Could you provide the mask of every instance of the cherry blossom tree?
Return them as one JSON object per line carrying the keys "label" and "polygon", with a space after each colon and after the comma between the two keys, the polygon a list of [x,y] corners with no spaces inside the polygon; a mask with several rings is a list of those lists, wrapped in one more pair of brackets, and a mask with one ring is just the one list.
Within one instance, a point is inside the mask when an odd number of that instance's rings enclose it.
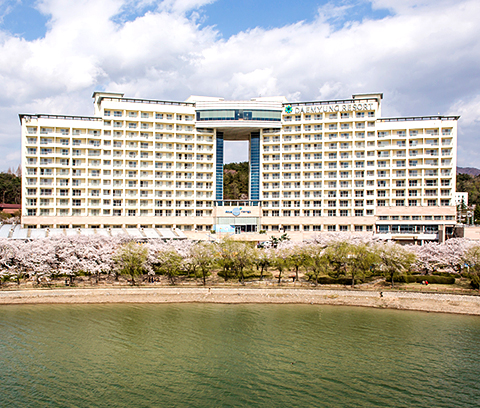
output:
{"label": "cherry blossom tree", "polygon": [[288,251],[287,251],[282,248],[278,248],[278,247],[273,249],[272,265],[278,272],[278,284],[281,284],[282,274],[284,270],[288,269],[289,265],[289,256]]}
{"label": "cherry blossom tree", "polygon": [[286,254],[288,266],[295,274],[295,282],[298,282],[299,278],[299,272],[300,268],[305,267],[307,259],[306,246],[304,243],[300,242],[285,241],[280,243],[278,247],[280,250]]}
{"label": "cherry blossom tree", "polygon": [[307,246],[306,249],[306,259],[307,275],[314,283],[317,287],[319,278],[323,274],[327,274],[331,267],[326,251],[328,247],[324,244],[319,244],[315,243]]}
{"label": "cherry blossom tree", "polygon": [[273,253],[272,248],[256,248],[252,251],[253,263],[257,267],[257,271],[260,270],[260,280],[262,281],[264,277],[264,273],[268,271],[268,267],[272,265]]}

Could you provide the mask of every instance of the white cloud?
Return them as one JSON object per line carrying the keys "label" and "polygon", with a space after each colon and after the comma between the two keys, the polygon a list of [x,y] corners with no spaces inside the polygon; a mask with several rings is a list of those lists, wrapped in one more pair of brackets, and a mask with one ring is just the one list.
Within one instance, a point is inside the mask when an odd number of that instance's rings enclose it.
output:
{"label": "white cloud", "polygon": [[480,151],[478,141],[480,126],[480,95],[476,95],[476,96],[467,100],[459,100],[453,104],[447,112],[453,115],[461,115],[461,125],[458,137],[458,151],[459,165],[465,167],[479,167],[480,161]]}
{"label": "white cloud", "polygon": [[214,3],[217,0],[165,0],[160,4],[160,9],[162,10],[179,13],[184,13],[191,10],[196,9],[208,4]]}
{"label": "white cloud", "polygon": [[[161,3],[151,0],[41,0],[39,9],[50,18],[45,38],[29,41],[0,32],[0,118],[4,125],[0,132],[0,145],[8,155],[19,150],[20,145],[17,113],[42,112],[77,114],[91,114],[91,92],[100,89],[123,92],[128,96],[161,99],[185,99],[191,94],[215,95],[238,99],[281,94],[292,100],[347,98],[354,92],[385,92],[383,115],[461,114],[465,109],[465,117],[460,122],[459,153],[475,149],[474,140],[480,128],[480,124],[467,115],[478,106],[480,79],[477,72],[480,61],[480,4],[477,0],[403,0],[372,0],[373,8],[390,9],[390,15],[380,20],[351,21],[339,28],[331,25],[339,19],[346,20],[353,2],[335,2],[321,8],[312,23],[301,22],[273,29],[256,28],[222,40],[214,28],[199,26],[197,9],[214,0],[166,0]],[[151,9],[130,21],[117,22],[116,17],[127,10],[140,10]],[[458,163],[480,166],[480,157],[470,154],[468,159],[461,154]],[[16,164],[3,162],[1,169]]]}
{"label": "white cloud", "polygon": [[248,141],[226,141],[224,147],[224,159],[225,163],[239,162],[248,161]]}

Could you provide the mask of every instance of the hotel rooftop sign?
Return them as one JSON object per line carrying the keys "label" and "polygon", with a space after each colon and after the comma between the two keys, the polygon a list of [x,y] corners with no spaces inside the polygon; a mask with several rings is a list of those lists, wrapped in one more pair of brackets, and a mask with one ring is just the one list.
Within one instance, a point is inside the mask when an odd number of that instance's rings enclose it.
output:
{"label": "hotel rooftop sign", "polygon": [[375,109],[375,103],[358,103],[338,104],[332,103],[334,104],[322,105],[312,105],[314,106],[298,105],[293,107],[290,105],[285,106],[285,113],[292,113],[296,114],[305,113],[322,113],[337,112],[360,111],[366,111]]}

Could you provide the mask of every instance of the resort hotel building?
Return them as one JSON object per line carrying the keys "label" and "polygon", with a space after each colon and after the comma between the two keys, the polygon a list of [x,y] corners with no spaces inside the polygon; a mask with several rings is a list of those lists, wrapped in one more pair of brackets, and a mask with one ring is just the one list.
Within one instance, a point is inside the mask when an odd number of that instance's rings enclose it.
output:
{"label": "resort hotel building", "polygon": [[[455,193],[457,116],[381,117],[382,94],[355,94],[350,99],[306,102],[289,102],[283,97],[264,97],[243,101],[227,101],[222,98],[193,96],[182,102],[126,98],[122,93],[94,92],[94,115],[89,117],[42,114],[21,114],[22,138],[22,226],[26,228],[137,228],[141,229],[174,228],[189,236],[206,237],[210,232],[251,235],[281,232],[306,238],[324,231],[362,232],[405,241],[443,240],[453,233],[456,218]],[[249,144],[249,197],[242,201],[225,201],[223,195],[224,143],[245,139]]]}

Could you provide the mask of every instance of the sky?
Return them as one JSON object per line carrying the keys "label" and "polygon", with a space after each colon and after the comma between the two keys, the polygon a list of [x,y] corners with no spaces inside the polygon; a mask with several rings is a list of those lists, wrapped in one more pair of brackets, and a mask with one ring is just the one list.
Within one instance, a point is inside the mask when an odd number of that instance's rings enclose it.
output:
{"label": "sky", "polygon": [[[227,99],[249,99],[253,97],[284,95],[291,101],[325,100],[350,98],[353,93],[383,92],[382,116],[459,115],[458,166],[480,167],[480,148],[477,142],[480,128],[480,0],[340,0],[336,1],[268,0],[0,0],[0,148],[2,152],[0,172],[20,165],[21,147],[19,113],[43,113],[77,115],[93,115],[92,95],[94,91],[122,92],[128,97],[183,101],[191,95],[221,96]],[[246,145],[231,143],[226,148],[226,162],[247,160]]]}

